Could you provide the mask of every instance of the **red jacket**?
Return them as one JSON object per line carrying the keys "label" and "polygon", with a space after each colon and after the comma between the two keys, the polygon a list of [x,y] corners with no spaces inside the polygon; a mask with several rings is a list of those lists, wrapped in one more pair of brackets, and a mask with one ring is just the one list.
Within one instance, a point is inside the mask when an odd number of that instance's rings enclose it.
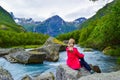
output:
{"label": "red jacket", "polygon": [[67,58],[68,56],[67,61],[67,65],[73,69],[80,69],[81,67],[79,60],[79,58],[83,58],[84,56],[84,55],[78,52],[77,48],[73,48],[73,51],[72,52],[67,49],[69,48],[66,48],[67,54]]}

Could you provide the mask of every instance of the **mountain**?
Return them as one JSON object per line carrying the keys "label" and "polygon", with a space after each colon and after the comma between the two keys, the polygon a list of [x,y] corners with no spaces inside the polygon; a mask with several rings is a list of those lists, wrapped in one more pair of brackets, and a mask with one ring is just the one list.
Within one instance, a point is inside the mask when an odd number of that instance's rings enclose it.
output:
{"label": "mountain", "polygon": [[74,25],[77,26],[78,29],[81,29],[83,27],[81,26],[83,22],[84,23],[87,19],[84,17],[80,17],[82,18],[75,19],[73,22]]}
{"label": "mountain", "polygon": [[81,18],[76,19],[72,22],[76,24],[81,24],[87,20],[85,17],[81,17]]}
{"label": "mountain", "polygon": [[74,20],[76,21],[71,22],[67,22],[63,20],[60,16],[56,15],[55,15],[51,17],[42,22],[38,21],[37,22],[35,21],[31,18],[27,19],[23,18],[15,18],[13,15],[14,20],[19,24],[21,25],[28,31],[40,33],[47,34],[51,36],[57,36],[57,35],[73,31],[74,30],[78,29],[78,27],[77,26],[83,23],[86,19],[85,18],[81,18]]}
{"label": "mountain", "polygon": [[11,15],[4,9],[0,6],[0,30],[5,30],[19,32],[24,31],[23,27],[15,23],[15,22]]}
{"label": "mountain", "polygon": [[28,19],[24,18],[16,18],[13,13],[14,12],[10,12],[11,15],[15,22],[20,25],[24,27],[24,29],[28,32],[34,32],[35,26],[39,25],[41,22],[39,21],[35,21],[31,18],[26,18]]}
{"label": "mountain", "polygon": [[41,25],[36,26],[35,31],[41,33],[48,34],[52,36],[56,36],[60,34],[66,33],[77,29],[73,24],[66,22],[60,17],[58,15],[54,15],[56,16],[53,16],[49,18],[40,24]]}
{"label": "mountain", "polygon": [[35,26],[39,25],[40,24],[42,23],[39,21],[35,21],[31,18],[26,19],[24,18],[16,18],[14,19],[17,24],[18,22],[18,24],[23,26],[26,30],[26,31],[30,32],[34,32]]}
{"label": "mountain", "polygon": [[71,22],[67,22],[62,19],[62,18],[57,15],[53,16],[49,18],[40,24],[41,25],[36,26],[35,30],[37,31],[35,32],[38,32],[51,35],[52,36],[56,36],[60,34],[66,33],[77,29],[77,27]]}

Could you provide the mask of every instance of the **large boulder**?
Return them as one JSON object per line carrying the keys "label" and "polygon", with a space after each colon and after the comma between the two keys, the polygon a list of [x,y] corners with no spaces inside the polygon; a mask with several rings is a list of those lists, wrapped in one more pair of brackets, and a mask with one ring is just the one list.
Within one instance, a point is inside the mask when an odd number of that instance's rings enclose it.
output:
{"label": "large boulder", "polygon": [[0,80],[13,80],[13,79],[10,73],[6,70],[1,67],[0,68]]}
{"label": "large boulder", "polygon": [[56,80],[78,80],[80,77],[90,75],[90,74],[85,68],[81,68],[78,72],[78,70],[74,70],[69,67],[65,64],[61,65],[59,65],[56,72]]}
{"label": "large boulder", "polygon": [[[61,65],[59,65],[56,71],[56,80],[77,80],[82,77],[85,76],[87,76],[91,74],[89,71],[88,71],[83,67],[79,70],[74,70],[69,67],[65,64]],[[90,65],[90,66],[94,71],[95,69],[95,73],[100,73],[101,72],[99,67],[97,66]],[[87,80],[87,79],[86,78],[86,80]]]}
{"label": "large boulder", "polygon": [[56,43],[56,39],[52,37],[50,37],[45,43],[43,47],[45,49],[47,49],[45,50],[49,53],[46,54],[46,60],[51,61],[58,61],[59,57],[59,52],[60,44]]}
{"label": "large boulder", "polygon": [[47,61],[51,61],[55,62],[58,61],[59,57],[59,53],[61,46],[66,45],[64,43],[52,37],[48,38],[48,39],[42,47],[35,49],[36,50],[42,52],[46,52],[46,59]]}
{"label": "large boulder", "polygon": [[46,52],[42,52],[32,51],[27,52],[31,55],[30,56],[28,60],[28,63],[43,63],[43,61],[44,61],[46,56]]}
{"label": "large boulder", "polygon": [[0,48],[0,56],[8,55],[8,54],[19,51],[24,51],[24,49],[22,48]]}
{"label": "large boulder", "polygon": [[44,52],[30,51],[20,51],[13,53],[5,56],[6,59],[11,62],[24,63],[22,64],[36,63],[43,63],[44,59],[45,59],[46,53]]}

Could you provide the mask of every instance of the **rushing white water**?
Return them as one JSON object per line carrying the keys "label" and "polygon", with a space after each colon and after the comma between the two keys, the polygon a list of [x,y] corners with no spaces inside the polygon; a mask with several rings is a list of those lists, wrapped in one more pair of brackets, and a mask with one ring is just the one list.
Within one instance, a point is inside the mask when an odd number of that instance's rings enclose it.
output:
{"label": "rushing white water", "polygon": [[[57,66],[61,64],[65,64],[66,62],[67,57],[66,55],[66,51],[62,51],[64,52],[60,52],[60,58],[58,62],[48,62],[46,61],[42,64],[32,64],[26,65],[15,63],[11,63],[4,59],[5,58],[0,58],[0,66],[2,66],[9,71],[12,75],[14,79],[15,80],[19,80],[24,76],[27,74],[30,75],[34,76],[38,75],[43,72],[47,71],[49,72],[53,72],[55,73]],[[104,55],[99,51],[94,50],[93,52],[83,52],[84,48],[81,48],[77,46],[74,47],[77,47],[80,52],[84,54],[85,54],[85,59],[89,64],[98,65],[102,71],[103,72],[107,72],[116,71],[118,69],[118,65],[116,63],[116,59],[112,57]]]}

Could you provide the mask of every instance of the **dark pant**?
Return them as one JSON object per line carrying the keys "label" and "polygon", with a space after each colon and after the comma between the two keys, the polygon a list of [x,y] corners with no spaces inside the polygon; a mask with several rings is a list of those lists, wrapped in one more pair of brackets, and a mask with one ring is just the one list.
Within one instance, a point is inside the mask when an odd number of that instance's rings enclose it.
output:
{"label": "dark pant", "polygon": [[83,59],[85,58],[80,58],[80,62],[81,66],[84,66],[89,72],[91,69],[91,68],[88,63]]}

